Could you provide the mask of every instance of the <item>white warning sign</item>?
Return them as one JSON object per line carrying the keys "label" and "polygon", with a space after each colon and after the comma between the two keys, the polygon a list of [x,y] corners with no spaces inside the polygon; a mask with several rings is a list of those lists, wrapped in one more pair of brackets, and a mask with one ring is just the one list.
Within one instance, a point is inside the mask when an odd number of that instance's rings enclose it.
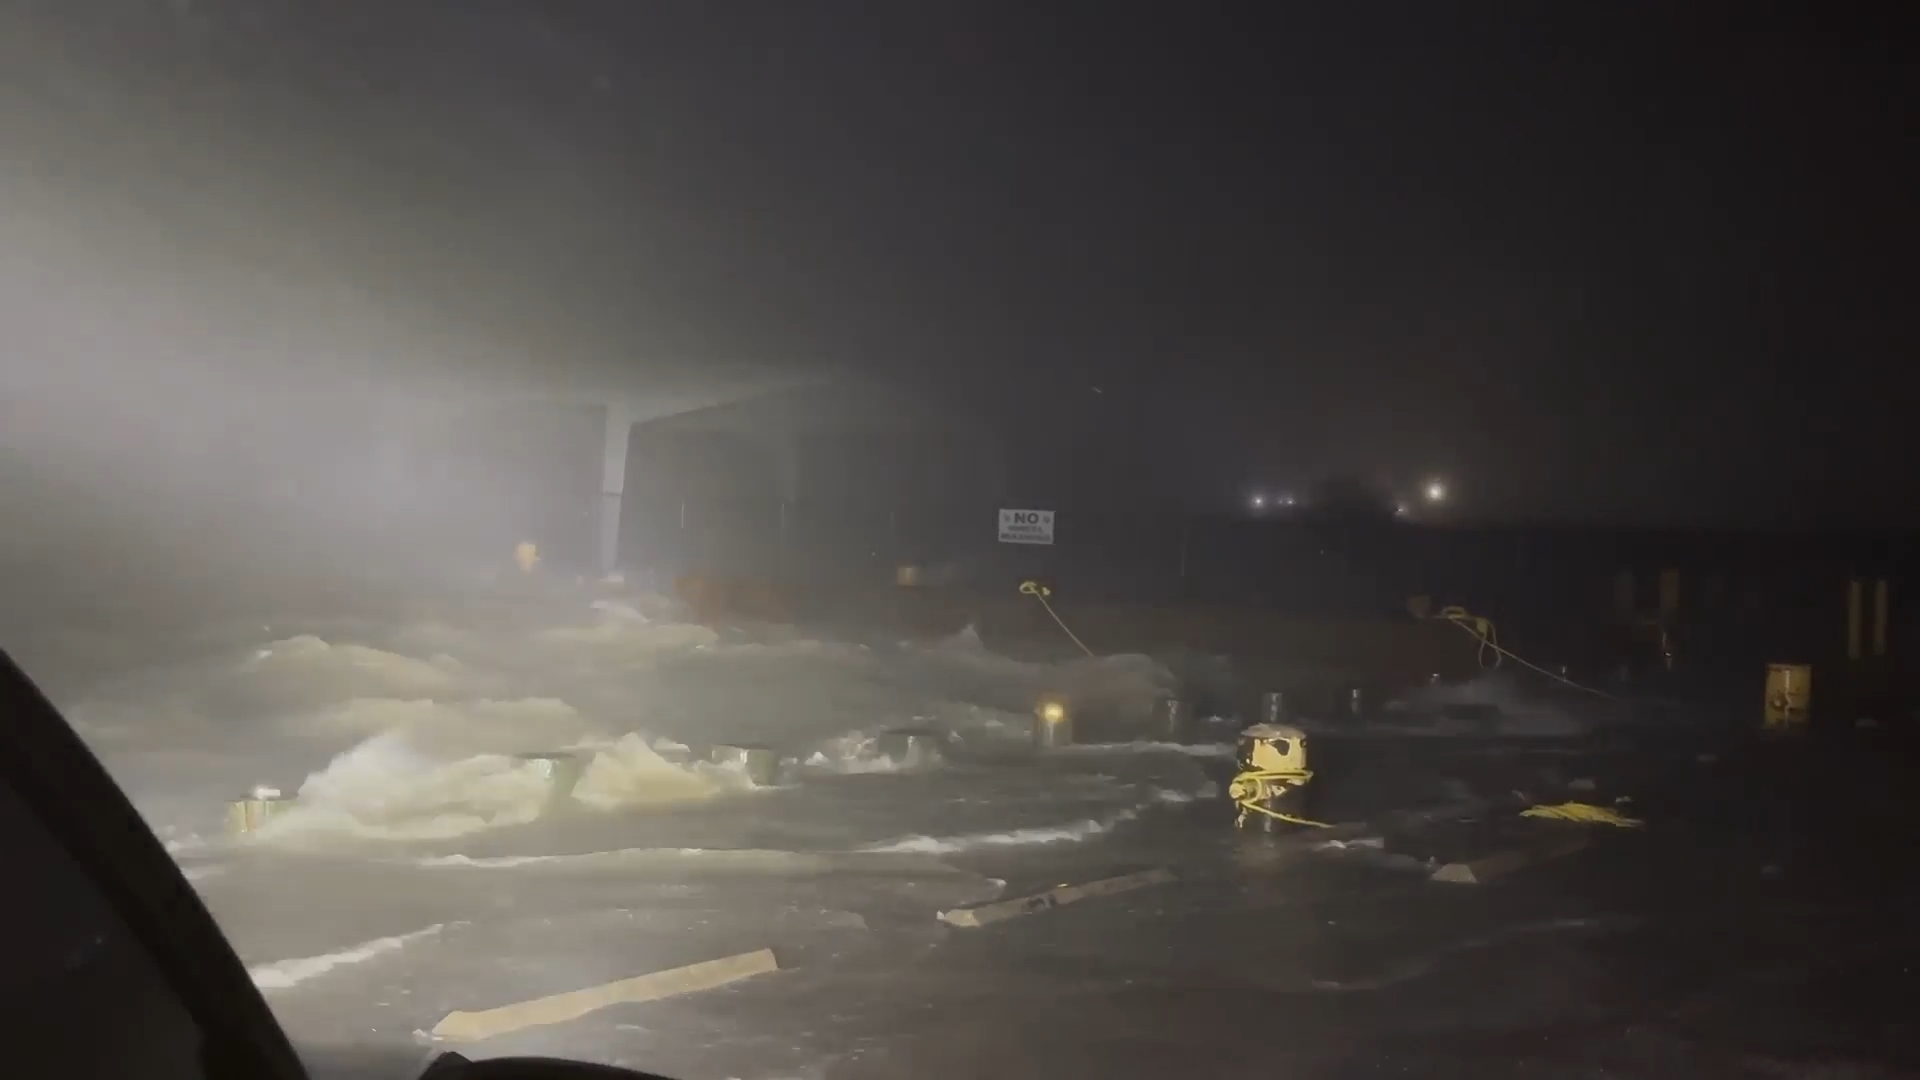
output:
{"label": "white warning sign", "polygon": [[999,509],[998,540],[1003,543],[1037,544],[1050,545],[1054,542],[1054,510]]}

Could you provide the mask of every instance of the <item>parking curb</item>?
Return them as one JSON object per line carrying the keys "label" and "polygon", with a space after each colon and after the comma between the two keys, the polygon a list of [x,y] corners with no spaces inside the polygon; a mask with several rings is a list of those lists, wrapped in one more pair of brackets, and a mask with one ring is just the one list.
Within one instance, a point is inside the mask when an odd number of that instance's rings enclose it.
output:
{"label": "parking curb", "polygon": [[1088,899],[1117,894],[1155,885],[1170,883],[1177,879],[1170,869],[1160,868],[1080,884],[1064,885],[1036,894],[941,912],[938,916],[939,921],[958,928],[974,928],[1064,906]]}
{"label": "parking curb", "polygon": [[772,949],[763,949],[659,971],[612,982],[484,1010],[451,1012],[432,1029],[432,1037],[453,1041],[476,1041],[533,1027],[567,1022],[612,1005],[642,1003],[710,989],[780,968]]}

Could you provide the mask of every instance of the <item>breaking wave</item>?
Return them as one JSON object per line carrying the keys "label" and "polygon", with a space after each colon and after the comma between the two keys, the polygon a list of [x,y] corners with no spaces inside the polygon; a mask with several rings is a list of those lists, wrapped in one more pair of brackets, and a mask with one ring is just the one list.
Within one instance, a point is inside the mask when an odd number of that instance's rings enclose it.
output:
{"label": "breaking wave", "polygon": [[1579,736],[1592,726],[1562,705],[1524,690],[1515,678],[1504,673],[1485,675],[1462,684],[1419,687],[1387,706],[1387,718],[1368,726],[1383,728],[1395,734],[1451,736],[1494,735],[1506,737],[1558,738]]}
{"label": "breaking wave", "polygon": [[[631,596],[595,601],[565,625],[533,621],[542,608],[434,607],[399,625],[331,623],[319,634],[265,631],[265,644],[235,644],[198,662],[98,688],[71,711],[77,725],[99,748],[157,829],[217,837],[225,804],[260,786],[295,796],[260,827],[257,839],[333,838],[434,841],[540,821],[557,809],[591,814],[698,803],[749,790],[743,770],[693,760],[710,743],[765,744],[792,766],[788,779],[937,769],[970,753],[978,763],[1028,751],[1034,701],[1042,691],[1067,694],[1079,716],[1145,720],[1171,677],[1148,657],[1109,657],[1058,664],[1029,663],[994,654],[970,630],[933,645],[860,645],[814,639],[781,629],[719,632],[691,622],[660,597]],[[1204,755],[1207,750],[1142,743],[1125,748]],[[1105,807],[1077,807],[1054,814],[1101,813]],[[1037,842],[1021,828],[1012,843]]]}
{"label": "breaking wave", "polygon": [[[306,779],[292,808],[267,820],[258,835],[264,840],[336,836],[392,840],[442,840],[497,827],[529,824],[568,804],[601,811],[696,802],[751,786],[739,770],[705,764],[679,765],[665,760],[641,735],[630,733],[610,743],[583,745],[540,757],[487,753],[449,758],[435,755],[404,731],[388,731],[361,742]],[[579,771],[569,787],[568,774],[575,763]]]}

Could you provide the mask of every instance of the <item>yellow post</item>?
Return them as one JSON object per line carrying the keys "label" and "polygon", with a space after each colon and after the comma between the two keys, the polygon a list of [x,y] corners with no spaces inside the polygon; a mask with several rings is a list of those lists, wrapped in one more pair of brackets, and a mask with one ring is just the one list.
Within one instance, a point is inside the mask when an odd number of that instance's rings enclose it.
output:
{"label": "yellow post", "polygon": [[1045,693],[1040,696],[1035,706],[1034,742],[1037,747],[1045,749],[1071,745],[1073,741],[1073,728],[1067,700],[1064,696],[1053,693]]}
{"label": "yellow post", "polygon": [[1811,683],[1811,665],[1775,663],[1769,665],[1767,674],[1763,718],[1763,727],[1767,730],[1788,730],[1805,726],[1810,717]]}
{"label": "yellow post", "polygon": [[257,796],[227,803],[226,828],[231,835],[250,835],[258,831],[268,819],[291,805],[289,801],[274,797]]}
{"label": "yellow post", "polygon": [[1875,582],[1874,597],[1874,611],[1872,627],[1872,649],[1874,657],[1885,657],[1887,650],[1887,630],[1889,614],[1889,582],[1885,579],[1880,579]]}
{"label": "yellow post", "polygon": [[1847,656],[1850,661],[1858,661],[1861,657],[1861,625],[1863,582],[1859,579],[1850,579],[1847,588]]}

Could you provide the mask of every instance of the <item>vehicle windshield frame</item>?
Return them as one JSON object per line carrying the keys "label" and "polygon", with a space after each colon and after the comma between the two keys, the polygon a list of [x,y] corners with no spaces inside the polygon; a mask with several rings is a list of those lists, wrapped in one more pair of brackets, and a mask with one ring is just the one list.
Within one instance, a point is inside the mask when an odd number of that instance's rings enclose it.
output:
{"label": "vehicle windshield frame", "polygon": [[67,854],[154,963],[200,1031],[204,1074],[211,1080],[307,1080],[304,1066],[238,957],[183,873],[102,765],[50,701],[4,650],[0,652],[0,780],[13,788],[41,826]]}

